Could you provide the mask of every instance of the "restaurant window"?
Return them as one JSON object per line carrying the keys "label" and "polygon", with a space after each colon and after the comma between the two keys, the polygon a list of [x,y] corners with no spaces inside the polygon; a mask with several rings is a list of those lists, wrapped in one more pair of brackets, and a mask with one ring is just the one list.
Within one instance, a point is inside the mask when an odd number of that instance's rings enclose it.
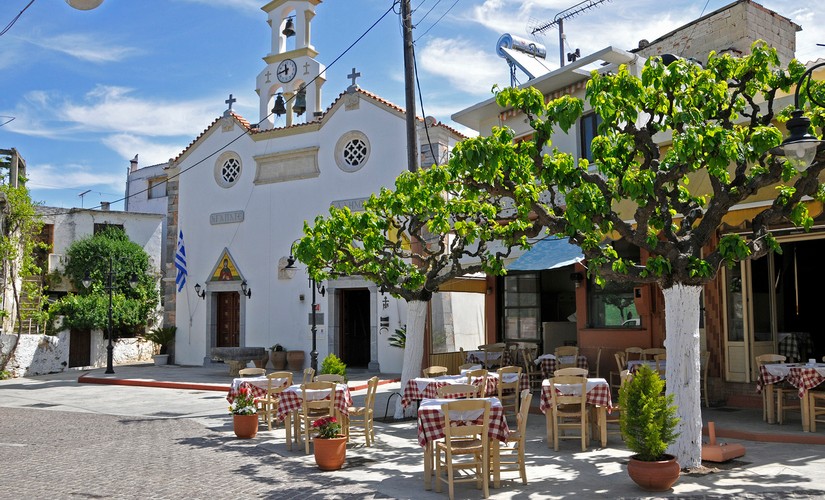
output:
{"label": "restaurant window", "polygon": [[508,275],[504,277],[504,335],[507,340],[528,340],[539,341],[540,333],[539,327],[540,321],[539,276],[535,273]]}
{"label": "restaurant window", "polygon": [[148,199],[155,199],[165,197],[167,194],[166,186],[167,186],[166,178],[162,177],[157,177],[159,178],[149,179],[148,184]]}
{"label": "restaurant window", "polygon": [[[640,316],[636,308],[634,296],[634,283],[607,280],[604,287],[596,285],[591,278],[588,288],[588,325],[592,328],[638,328],[642,326]],[[620,257],[638,263],[640,259],[639,248],[625,243],[621,240],[613,243],[614,248]]]}
{"label": "restaurant window", "polygon": [[589,163],[593,164],[593,158],[591,146],[592,141],[598,134],[598,127],[602,122],[601,117],[595,113],[590,113],[581,117],[579,129],[580,143],[580,158],[586,158]]}

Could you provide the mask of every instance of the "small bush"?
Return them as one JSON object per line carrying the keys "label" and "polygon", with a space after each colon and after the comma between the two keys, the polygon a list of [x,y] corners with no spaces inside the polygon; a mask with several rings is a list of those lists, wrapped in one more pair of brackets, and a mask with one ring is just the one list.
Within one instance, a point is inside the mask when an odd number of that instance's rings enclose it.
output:
{"label": "small bush", "polygon": [[12,378],[11,377],[11,373],[8,371],[3,370],[1,371],[0,372],[0,380],[4,380]]}
{"label": "small bush", "polygon": [[330,354],[323,360],[320,371],[320,374],[335,374],[343,376],[346,378],[346,366],[335,354]]}

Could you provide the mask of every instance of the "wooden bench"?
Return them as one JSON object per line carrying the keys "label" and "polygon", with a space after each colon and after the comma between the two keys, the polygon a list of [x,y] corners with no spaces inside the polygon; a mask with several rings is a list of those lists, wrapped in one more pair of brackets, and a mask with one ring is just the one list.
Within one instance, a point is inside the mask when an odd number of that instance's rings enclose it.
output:
{"label": "wooden bench", "polygon": [[221,360],[228,364],[230,377],[238,377],[240,369],[246,367],[250,361],[261,360],[267,356],[266,348],[262,347],[215,347],[211,349],[211,358]]}

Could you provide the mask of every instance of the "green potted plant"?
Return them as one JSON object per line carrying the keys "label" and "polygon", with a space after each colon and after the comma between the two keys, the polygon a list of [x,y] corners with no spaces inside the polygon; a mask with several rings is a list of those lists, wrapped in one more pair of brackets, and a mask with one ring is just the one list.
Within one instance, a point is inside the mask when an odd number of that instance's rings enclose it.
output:
{"label": "green potted plant", "polygon": [[258,429],[258,420],[257,409],[251,391],[246,387],[241,387],[237,395],[231,403],[229,407],[229,411],[233,416],[233,429],[237,437],[246,439],[255,437]]}
{"label": "green potted plant", "polygon": [[679,436],[676,428],[679,421],[673,401],[673,395],[662,394],[666,383],[659,377],[658,372],[642,364],[633,377],[622,385],[619,392],[620,420],[620,429],[628,448],[635,453],[630,459],[628,466],[628,474],[642,488],[652,491],[666,491],[678,480],[680,468],[674,456],[666,453],[667,447]]}
{"label": "green potted plant", "polygon": [[320,374],[335,374],[340,375],[346,379],[346,364],[334,354],[331,353],[325,357],[321,365]]}
{"label": "green potted plant", "polygon": [[279,344],[276,344],[271,347],[270,361],[273,367],[273,370],[280,371],[286,369],[287,359],[287,353],[283,346]]}
{"label": "green potted plant", "polygon": [[335,417],[331,416],[327,416],[314,421],[312,425],[318,432],[313,441],[313,446],[316,463],[321,470],[339,470],[345,461],[347,436],[341,434],[342,427]]}
{"label": "green potted plant", "polygon": [[157,327],[143,334],[143,339],[155,343],[155,354],[153,358],[156,365],[163,365],[168,363],[169,353],[169,348],[174,344],[176,335],[176,326],[167,326],[163,327]]}

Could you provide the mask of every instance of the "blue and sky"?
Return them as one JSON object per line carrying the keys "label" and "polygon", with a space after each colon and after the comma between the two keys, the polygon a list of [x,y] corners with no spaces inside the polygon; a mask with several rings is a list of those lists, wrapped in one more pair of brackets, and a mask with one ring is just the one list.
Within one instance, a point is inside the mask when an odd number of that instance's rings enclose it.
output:
{"label": "blue and sky", "polygon": [[[139,154],[140,167],[163,162],[176,156],[226,108],[225,101],[230,93],[238,100],[232,108],[253,123],[259,121],[255,79],[270,48],[270,31],[261,8],[265,0],[105,0],[99,8],[89,11],[74,10],[62,0],[36,0],[0,41],[0,124],[0,148],[16,148],[27,161],[32,198],[49,206],[94,208],[102,202],[122,200],[129,160]],[[490,97],[493,84],[509,84],[509,67],[495,52],[497,39],[504,33],[526,36],[529,26],[550,19],[579,0],[412,0],[415,44],[424,112],[450,124],[450,114]],[[326,0],[317,7],[312,34],[319,61],[327,66],[323,108],[351,83],[346,77],[354,66],[362,75],[358,82],[362,88],[404,107],[402,43],[399,16],[391,11],[359,43],[332,65],[333,61],[392,6],[392,0]],[[729,4],[732,0],[686,1],[612,0],[565,22],[568,48],[579,48],[584,55],[610,45],[631,50],[643,38],[652,40],[702,15]],[[804,29],[797,34],[797,57],[804,61],[825,57],[825,25],[825,11],[814,2],[762,1],[764,6],[792,19]],[[1,0],[0,27],[12,20],[31,0]],[[550,63],[557,66],[558,32],[553,30],[537,40],[546,45]],[[123,209],[120,201],[112,209]]]}

